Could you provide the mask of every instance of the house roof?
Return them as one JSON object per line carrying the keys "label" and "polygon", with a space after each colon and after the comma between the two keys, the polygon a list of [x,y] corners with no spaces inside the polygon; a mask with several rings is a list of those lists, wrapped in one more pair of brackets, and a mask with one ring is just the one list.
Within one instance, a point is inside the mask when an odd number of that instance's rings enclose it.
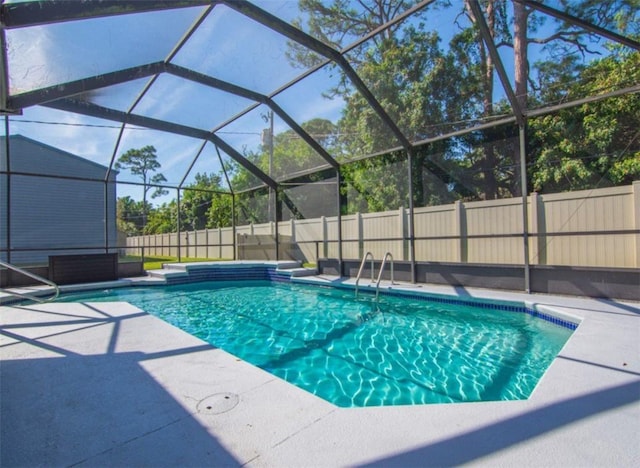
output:
{"label": "house roof", "polygon": [[[108,170],[108,167],[71,153],[19,134],[9,136],[10,146],[19,143],[24,143],[43,150],[50,154],[55,154],[56,158],[63,158],[68,161],[72,161],[75,166],[79,165],[96,170],[99,170],[101,174],[105,174]],[[5,146],[6,136],[0,136],[0,143],[3,149],[2,154],[4,157],[5,153]],[[21,159],[28,157],[30,153],[20,154]],[[113,178],[117,173],[117,171],[113,171]]]}

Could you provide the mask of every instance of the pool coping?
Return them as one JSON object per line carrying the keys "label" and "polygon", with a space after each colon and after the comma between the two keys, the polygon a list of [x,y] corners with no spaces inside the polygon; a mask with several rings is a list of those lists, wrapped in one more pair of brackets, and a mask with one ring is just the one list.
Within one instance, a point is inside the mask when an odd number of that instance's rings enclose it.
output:
{"label": "pool coping", "polygon": [[[520,401],[362,408],[338,408],[193,337],[125,303],[94,304],[91,309],[69,304],[49,304],[25,307],[0,306],[2,329],[2,408],[21,417],[2,426],[2,466],[22,461],[37,443],[36,464],[84,465],[153,464],[167,466],[212,464],[238,466],[382,466],[449,465],[588,466],[634,466],[640,459],[640,326],[640,308],[634,303],[429,285],[384,285],[407,293],[450,294],[463,298],[522,302],[537,310],[581,322],[528,400]],[[115,418],[114,436],[108,436],[96,415],[118,400],[111,392],[104,394],[88,363],[96,361],[109,370],[114,362],[141,357],[133,366],[149,387],[140,387],[134,379],[115,380],[113,394],[124,393],[137,411]],[[80,414],[68,405],[69,396],[29,369],[61,361],[66,374],[81,376],[73,387],[64,387],[72,395],[100,394],[104,399],[93,405],[90,400],[76,404],[88,405],[87,412]],[[291,280],[296,282],[353,287],[354,280],[321,275]],[[216,398],[230,397],[237,405],[207,414],[206,406],[217,408]],[[157,393],[160,400],[150,407],[141,396]],[[118,284],[159,284],[146,277]],[[43,418],[39,400],[47,402],[49,417]],[[112,368],[119,372],[131,368],[120,364]],[[70,427],[84,427],[84,432],[66,431]],[[20,374],[12,374],[12,366],[20,364]],[[80,289],[93,289],[97,285],[83,285]],[[91,317],[91,326],[79,323]],[[63,378],[52,372],[50,379]]]}

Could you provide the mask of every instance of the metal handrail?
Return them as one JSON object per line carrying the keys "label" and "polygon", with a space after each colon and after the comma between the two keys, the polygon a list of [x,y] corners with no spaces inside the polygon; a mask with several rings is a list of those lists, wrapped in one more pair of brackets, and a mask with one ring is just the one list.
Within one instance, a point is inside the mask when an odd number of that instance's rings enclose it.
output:
{"label": "metal handrail", "polygon": [[355,293],[356,299],[358,294],[358,284],[366,262],[367,258],[371,258],[371,283],[375,282],[374,281],[374,258],[372,252],[366,252],[362,259],[361,264],[357,276],[355,286]]}
{"label": "metal handrail", "polygon": [[376,301],[378,301],[379,291],[379,287],[382,277],[383,272],[386,264],[387,258],[390,258],[391,262],[390,261],[391,268],[390,273],[391,271],[390,279],[392,284],[394,284],[394,266],[393,257],[390,252],[386,252],[382,262],[381,266],[377,280],[376,289]]}
{"label": "metal handrail", "polygon": [[47,285],[53,287],[55,292],[53,296],[43,299],[32,295],[11,290],[4,288],[0,288],[0,291],[12,295],[26,299],[32,300],[39,303],[43,303],[55,300],[59,296],[60,290],[57,284],[40,276],[8,263],[0,261],[0,266],[4,267],[8,269],[22,274]]}

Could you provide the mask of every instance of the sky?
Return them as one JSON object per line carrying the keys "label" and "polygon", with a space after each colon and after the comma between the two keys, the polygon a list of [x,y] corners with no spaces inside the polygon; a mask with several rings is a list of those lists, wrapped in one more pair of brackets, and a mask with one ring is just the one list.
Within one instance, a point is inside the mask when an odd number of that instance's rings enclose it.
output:
{"label": "sky", "polygon": [[[181,9],[61,23],[6,31],[11,95],[120,69],[164,60],[189,27],[204,10],[201,6]],[[284,37],[223,5],[218,5],[172,60],[174,64],[265,94],[271,93],[300,75],[306,70],[292,67],[286,57],[287,41]],[[23,135],[104,165],[127,150],[151,144],[155,147],[162,166],[160,170],[171,185],[178,185],[201,147],[201,141],[147,129],[127,127],[116,147],[121,124],[36,106],[24,110],[22,116],[11,118],[10,133]],[[134,109],[134,113],[210,131],[248,107],[251,101],[163,73]],[[337,123],[346,104],[341,98],[327,99],[322,93],[337,84],[338,74],[326,67],[274,97],[274,101],[297,122],[304,122],[314,118],[325,118]],[[263,119],[270,109],[262,105],[219,131],[218,135],[241,153],[258,150],[261,144],[261,133],[269,124]],[[149,79],[142,79],[97,91],[92,98],[94,103],[127,111]],[[253,3],[286,20],[299,16],[296,0],[261,0]],[[215,147],[208,143],[186,181],[191,181],[197,172],[216,173],[221,170]],[[429,21],[440,24],[438,30],[445,43],[452,34],[451,20],[456,9],[429,13]],[[138,196],[139,189],[119,185],[118,196]],[[275,134],[289,129],[277,116],[274,121]],[[118,180],[140,181],[125,172],[118,175]],[[507,59],[508,72],[512,67]]]}

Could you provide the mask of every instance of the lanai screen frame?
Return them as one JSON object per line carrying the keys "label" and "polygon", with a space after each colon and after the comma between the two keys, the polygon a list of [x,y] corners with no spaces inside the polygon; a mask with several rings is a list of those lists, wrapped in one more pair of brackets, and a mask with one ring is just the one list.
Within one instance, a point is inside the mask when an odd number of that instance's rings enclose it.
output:
{"label": "lanai screen frame", "polygon": [[[335,174],[338,204],[336,212],[338,219],[338,253],[339,271],[343,272],[341,221],[342,191],[341,164],[274,101],[275,97],[324,65],[331,63],[339,67],[401,145],[389,151],[403,151],[407,158],[409,189],[408,203],[409,219],[408,241],[410,250],[411,278],[416,279],[416,273],[412,161],[418,149],[438,141],[507,124],[517,125],[522,189],[523,246],[525,281],[524,290],[530,292],[528,223],[526,146],[527,142],[527,119],[555,112],[559,110],[624,94],[640,92],[640,85],[557,105],[530,110],[522,109],[515,94],[478,0],[469,0],[469,5],[478,21],[478,27],[511,107],[512,115],[417,142],[411,142],[385,110],[345,57],[347,53],[378,33],[387,29],[432,4],[435,0],[424,0],[342,50],[335,49],[268,12],[245,0],[136,1],[132,0],[78,2],[52,1],[3,4],[0,11],[2,28],[0,36],[2,51],[0,58],[0,112],[5,115],[5,135],[9,135],[9,117],[28,107],[41,106],[117,122],[122,124],[104,182],[111,184],[109,174],[113,171],[121,137],[127,124],[195,138],[203,141],[200,149],[178,186],[162,185],[177,190],[178,198],[189,173],[205,145],[213,144],[217,151],[222,150],[264,184],[275,195],[272,208],[275,214],[276,259],[279,257],[278,222],[282,220],[278,188],[299,177],[276,180],[254,165],[216,133],[218,129],[240,117],[259,105],[265,105],[284,122],[326,162],[324,166],[311,172],[323,171]],[[196,6],[206,7],[164,60],[102,74],[11,96],[8,89],[7,48],[5,31],[9,29],[117,15],[176,9]],[[263,94],[172,63],[172,59],[217,5],[224,5],[323,57],[322,62],[270,94]],[[251,100],[254,104],[228,121],[209,131],[135,114],[135,107],[161,74],[167,74]],[[76,95],[134,80],[148,77],[148,83],[126,112],[74,99]],[[549,15],[636,50],[640,50],[640,43],[636,41],[536,1],[513,0],[529,8]],[[230,186],[230,195],[234,201],[237,194]],[[7,255],[11,253],[11,243],[7,242]],[[133,182],[117,182],[127,184],[137,185]],[[7,138],[7,156],[10,150]]]}

